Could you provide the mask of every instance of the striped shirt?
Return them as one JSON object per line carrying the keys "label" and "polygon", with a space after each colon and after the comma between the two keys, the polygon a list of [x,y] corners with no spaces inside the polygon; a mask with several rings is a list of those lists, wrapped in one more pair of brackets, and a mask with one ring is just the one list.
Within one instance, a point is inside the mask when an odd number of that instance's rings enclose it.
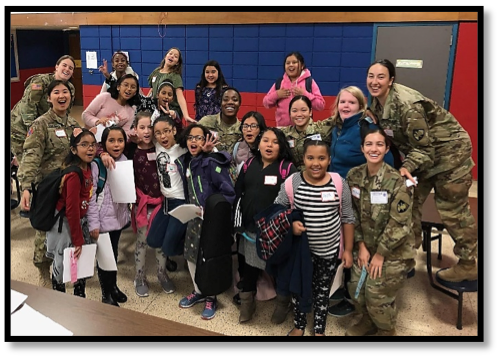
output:
{"label": "striped shirt", "polygon": [[[340,229],[342,223],[348,223],[353,224],[355,221],[353,213],[349,186],[342,177],[342,216],[340,219],[340,203],[335,185],[331,179],[325,185],[319,186],[312,185],[305,181],[303,177],[303,173],[297,173],[287,179],[293,179],[294,197],[295,208],[303,211],[306,230],[308,238],[310,251],[315,255],[325,258],[329,258],[338,253],[340,242]],[[290,205],[283,183],[280,192],[274,203],[288,206]]]}

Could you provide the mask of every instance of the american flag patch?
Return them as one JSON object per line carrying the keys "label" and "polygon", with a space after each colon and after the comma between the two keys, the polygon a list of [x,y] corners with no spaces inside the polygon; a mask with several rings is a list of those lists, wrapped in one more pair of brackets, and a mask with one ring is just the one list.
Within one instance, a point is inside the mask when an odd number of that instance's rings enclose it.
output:
{"label": "american flag patch", "polygon": [[33,84],[32,83],[31,90],[42,90],[42,85],[40,84],[35,84],[37,83]]}
{"label": "american flag patch", "polygon": [[30,127],[30,128],[27,133],[27,136],[25,137],[28,137],[32,134],[34,130],[33,127]]}

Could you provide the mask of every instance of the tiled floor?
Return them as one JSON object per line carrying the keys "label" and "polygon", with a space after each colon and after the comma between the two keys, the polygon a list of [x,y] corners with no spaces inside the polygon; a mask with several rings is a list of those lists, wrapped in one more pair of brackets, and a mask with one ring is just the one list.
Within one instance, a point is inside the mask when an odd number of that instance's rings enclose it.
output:
{"label": "tiled floor", "polygon": [[[128,302],[121,305],[122,307],[228,335],[285,335],[293,326],[290,315],[282,325],[272,325],[270,320],[274,305],[273,301],[258,302],[255,317],[247,324],[238,324],[239,308],[232,303],[233,289],[218,296],[219,308],[214,320],[204,321],[199,317],[204,305],[199,304],[189,309],[180,309],[177,302],[192,291],[192,285],[189,273],[185,270],[182,258],[175,258],[179,266],[178,271],[169,274],[176,284],[177,290],[172,294],[165,294],[160,287],[155,276],[155,260],[151,249],[148,253],[147,258],[148,271],[147,275],[150,286],[150,297],[140,298],[135,294],[133,284],[135,239],[131,229],[126,229],[121,237],[118,267],[118,285],[128,296]],[[477,319],[477,293],[465,293],[463,308],[463,329],[459,330],[455,327],[457,315],[457,301],[434,289],[429,284],[426,269],[426,254],[420,249],[417,257],[416,274],[399,293],[397,304],[398,311],[397,328],[398,335],[407,336],[478,336]],[[11,278],[36,285],[38,281],[37,270],[32,263],[34,232],[27,219],[19,218],[19,207],[11,212]],[[358,315],[339,318],[328,316],[326,334],[332,336],[343,335],[347,327],[358,320]],[[436,260],[436,252],[432,253],[434,270],[451,265],[455,260],[452,250],[453,244],[449,236],[445,235],[443,239],[443,261]],[[99,301],[101,297],[97,276],[95,276],[87,282],[87,298]],[[306,335],[312,335],[312,318],[309,314]],[[437,252],[437,242],[432,242],[432,250]],[[72,293],[72,288],[68,285],[68,293]],[[476,196],[475,189],[469,196]]]}

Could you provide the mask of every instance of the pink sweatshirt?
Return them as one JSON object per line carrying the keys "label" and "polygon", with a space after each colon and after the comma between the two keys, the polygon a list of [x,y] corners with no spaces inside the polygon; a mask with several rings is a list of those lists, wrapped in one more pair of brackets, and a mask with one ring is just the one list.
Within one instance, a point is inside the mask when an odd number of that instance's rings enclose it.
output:
{"label": "pink sweatshirt", "polygon": [[[263,100],[264,107],[268,109],[277,106],[275,117],[277,127],[293,125],[289,113],[289,105],[294,96],[293,94],[286,98],[278,99],[277,91],[274,83],[273,85]],[[313,110],[320,111],[324,109],[325,105],[325,100],[321,94],[318,86],[314,80],[312,80],[312,93],[306,92],[305,83],[305,78],[306,78],[312,75],[308,69],[304,69],[299,78],[297,78],[296,83],[292,83],[290,79],[286,73],[284,73],[280,89],[288,89],[297,86],[303,89],[306,95],[311,101]]]}
{"label": "pink sweatshirt", "polygon": [[128,136],[135,114],[135,108],[127,104],[124,106],[120,105],[116,100],[112,98],[110,93],[106,92],[97,95],[83,112],[82,116],[86,126],[92,128],[90,127],[96,126],[96,121],[101,118],[115,116],[119,117],[117,125],[122,127]]}

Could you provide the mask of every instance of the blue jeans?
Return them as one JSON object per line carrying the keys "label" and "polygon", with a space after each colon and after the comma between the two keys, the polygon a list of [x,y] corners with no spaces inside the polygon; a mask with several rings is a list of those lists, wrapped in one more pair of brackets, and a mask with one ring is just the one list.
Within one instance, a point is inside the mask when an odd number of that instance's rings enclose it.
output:
{"label": "blue jeans", "polygon": [[185,204],[185,200],[175,199],[165,199],[161,208],[155,216],[151,224],[147,237],[147,244],[153,248],[162,248],[162,250],[166,256],[174,256],[183,254],[186,229],[187,224],[183,224],[177,219],[164,212],[164,205],[167,204],[167,211],[172,210],[181,205]]}

